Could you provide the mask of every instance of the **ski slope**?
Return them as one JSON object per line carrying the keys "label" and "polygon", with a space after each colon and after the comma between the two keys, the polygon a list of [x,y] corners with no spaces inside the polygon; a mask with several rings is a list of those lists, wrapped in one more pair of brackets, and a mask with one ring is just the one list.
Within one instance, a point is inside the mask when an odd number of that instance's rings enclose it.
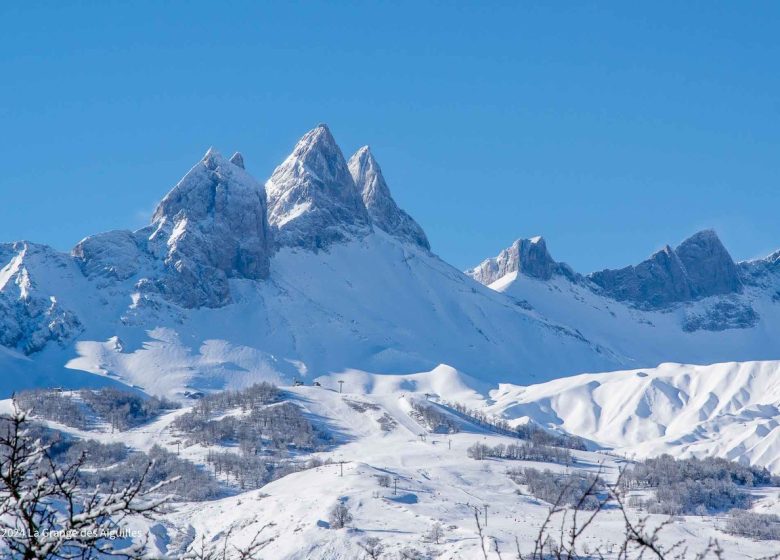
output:
{"label": "ski slope", "polygon": [[[478,508],[482,521],[487,503],[486,547],[492,550],[494,537],[504,558],[513,557],[516,537],[523,551],[529,551],[550,506],[528,495],[505,475],[506,469],[526,466],[562,472],[567,467],[546,463],[499,460],[476,461],[467,457],[466,449],[476,441],[492,445],[518,440],[493,433],[462,419],[458,434],[430,434],[408,414],[412,400],[425,401],[425,394],[414,392],[342,393],[327,387],[285,387],[284,397],[300,406],[311,421],[334,435],[335,445],[315,455],[335,462],[292,474],[258,489],[208,502],[175,504],[169,513],[147,525],[159,554],[175,555],[202,538],[221,547],[229,533],[231,546],[244,546],[256,537],[267,542],[258,557],[285,560],[361,559],[360,543],[373,536],[380,539],[390,557],[409,547],[446,560],[483,558],[474,520],[474,507]],[[718,518],[689,516],[675,519],[662,533],[665,546],[685,538],[689,550],[704,549],[712,536],[718,539],[728,559],[745,560],[770,554],[774,544],[733,537],[720,531],[722,521]],[[121,442],[143,450],[150,439],[175,451],[175,435],[168,430],[171,420],[185,409],[165,415],[149,424],[123,433],[100,432],[95,434],[70,431],[78,436]],[[623,522],[618,511],[606,511],[583,536],[590,547],[617,545]],[[613,455],[597,452],[575,452],[574,469],[597,472],[612,480],[625,461]],[[338,500],[347,504],[354,518],[346,529],[329,528],[328,512]],[[425,543],[421,536],[438,521],[446,528],[441,544]],[[777,510],[776,497],[758,489],[757,511]],[[202,453],[185,447],[181,455],[196,462],[202,461]],[[388,488],[377,484],[377,476],[388,475],[394,482]],[[394,422],[388,431],[378,420],[387,415]],[[662,523],[664,516],[651,516],[651,523]],[[491,560],[499,557],[493,552],[488,552]]]}

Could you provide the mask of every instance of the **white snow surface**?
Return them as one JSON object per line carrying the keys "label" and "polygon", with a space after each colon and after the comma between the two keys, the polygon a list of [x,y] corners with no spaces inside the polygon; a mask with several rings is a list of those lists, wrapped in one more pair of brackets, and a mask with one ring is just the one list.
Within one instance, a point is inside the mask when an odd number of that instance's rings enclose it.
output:
{"label": "white snow surface", "polygon": [[[59,266],[29,266],[30,275],[41,292],[57,295],[58,305],[78,317],[80,328],[60,344],[50,344],[30,357],[30,369],[61,374],[63,367],[108,376],[152,393],[175,396],[188,389],[216,389],[241,386],[262,379],[288,379],[305,375],[311,377],[354,369],[377,373],[401,374],[427,371],[444,362],[486,383],[505,381],[524,383],[549,379],[563,372],[596,371],[627,365],[630,361],[590,342],[569,329],[545,320],[507,297],[473,281],[426,250],[378,230],[360,239],[333,245],[326,253],[284,247],[274,255],[268,280],[229,279],[231,303],[222,307],[182,308],[136,290],[135,276],[107,281],[102,275],[85,277],[74,263],[63,256]],[[123,342],[119,349],[111,341],[116,337]],[[58,384],[72,386],[66,377]]]}
{"label": "white snow surface", "polygon": [[[424,394],[374,386],[372,395],[348,392],[352,388],[345,384],[345,394],[339,394],[333,379],[323,379],[324,386],[285,388],[285,398],[301,407],[306,417],[336,437],[334,446],[315,455],[335,462],[289,475],[260,488],[209,502],[173,504],[170,513],[138,527],[150,531],[158,553],[174,556],[203,537],[222,551],[223,539],[230,532],[230,547],[246,546],[255,536],[268,541],[257,557],[284,560],[350,560],[363,557],[359,544],[369,537],[380,538],[390,558],[408,546],[446,560],[482,559],[472,508],[488,505],[487,546],[492,548],[492,537],[497,539],[504,558],[513,557],[516,536],[523,551],[528,552],[550,505],[533,498],[505,475],[508,468],[532,467],[560,472],[567,467],[548,463],[500,460],[475,461],[466,456],[466,449],[476,441],[492,445],[518,442],[461,419],[458,434],[425,434],[427,430],[408,413],[414,400],[425,401]],[[666,546],[683,539],[691,552],[705,549],[710,538],[717,538],[727,559],[745,560],[770,554],[776,543],[733,537],[722,532],[722,517],[678,517],[662,532],[661,543]],[[179,436],[169,428],[173,418],[187,411],[183,409],[165,415],[147,425],[116,434],[110,431],[82,432],[58,425],[52,427],[105,442],[120,441],[133,448],[147,451],[154,442],[176,453]],[[618,543],[624,523],[618,511],[606,510],[583,536],[590,548]],[[602,452],[575,452],[575,470],[597,472],[612,481],[625,460]],[[450,369],[439,368],[433,373],[416,377],[419,387],[440,383],[443,390],[461,383]],[[353,519],[344,530],[329,528],[328,512],[339,500],[348,505]],[[767,512],[777,510],[776,497],[758,488],[755,511]],[[441,545],[423,542],[422,535],[437,521],[446,528]],[[202,464],[207,450],[199,445],[181,448],[181,457]],[[397,490],[378,485],[378,474],[397,479]],[[393,428],[383,431],[379,418],[392,418]],[[667,519],[663,516],[650,516],[651,527]],[[635,510],[629,514],[636,520],[643,514]],[[350,403],[363,403],[362,411]],[[0,411],[10,404],[0,401]],[[487,558],[499,558],[492,550]]]}
{"label": "white snow surface", "polygon": [[[490,284],[491,289],[527,304],[542,317],[550,321],[563,324],[593,343],[610,349],[614,354],[627,358],[626,365],[635,367],[652,366],[665,362],[708,364],[731,361],[770,360],[780,359],[778,346],[775,341],[780,340],[780,306],[776,294],[780,286],[780,278],[772,274],[766,274],[765,283],[757,286],[746,285],[742,294],[715,296],[671,306],[662,310],[649,310],[641,309],[596,293],[584,283],[574,281],[562,275],[554,275],[550,280],[539,280],[517,272],[512,272]],[[743,328],[725,328],[721,330],[685,330],[682,325],[697,318],[709,316],[724,305],[750,306],[759,317],[754,326]]]}

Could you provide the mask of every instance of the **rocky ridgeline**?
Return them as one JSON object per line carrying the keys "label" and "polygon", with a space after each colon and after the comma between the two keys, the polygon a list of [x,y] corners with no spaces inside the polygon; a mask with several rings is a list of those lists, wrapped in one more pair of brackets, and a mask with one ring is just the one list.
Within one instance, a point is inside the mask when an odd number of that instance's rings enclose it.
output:
{"label": "rocky ridgeline", "polygon": [[500,252],[497,257],[487,259],[476,267],[465,272],[470,276],[481,283],[488,285],[510,273],[518,272],[530,277],[542,280],[550,280],[555,274],[561,274],[571,278],[576,276],[568,265],[554,261],[548,252],[545,240],[541,237],[535,237],[530,239],[518,239],[508,248]]}
{"label": "rocky ridgeline", "polygon": [[278,166],[265,186],[246,172],[243,154],[235,153],[229,160],[212,148],[159,203],[148,226],[137,231],[116,230],[94,235],[81,240],[68,256],[45,246],[21,242],[1,245],[0,252],[0,344],[29,353],[37,351],[50,341],[66,342],[82,329],[76,312],[62,308],[46,280],[53,277],[73,286],[73,272],[89,280],[88,288],[133,294],[134,306],[159,306],[161,301],[185,308],[220,307],[231,302],[230,278],[261,281],[269,278],[271,258],[276,250],[286,247],[316,251],[372,233],[374,226],[399,239],[429,249],[424,230],[395,203],[375,158],[363,147],[347,162],[327,127],[322,124],[304,135],[284,162]]}
{"label": "rocky ridgeline", "polygon": [[[776,255],[760,261],[736,264],[713,230],[704,230],[683,241],[677,248],[666,246],[641,263],[618,269],[607,269],[584,276],[576,273],[566,264],[557,262],[551,257],[543,238],[519,239],[497,256],[486,260],[465,273],[486,286],[509,274],[516,272],[528,277],[546,281],[560,275],[589,288],[598,294],[645,309],[662,309],[676,304],[694,301],[712,296],[741,294],[745,284],[757,284],[764,275],[777,271],[780,267],[775,264],[780,261]],[[723,314],[729,318],[729,325],[747,326],[755,322],[756,317],[742,305],[722,304]],[[690,317],[687,330],[710,329],[718,321],[711,317]]]}

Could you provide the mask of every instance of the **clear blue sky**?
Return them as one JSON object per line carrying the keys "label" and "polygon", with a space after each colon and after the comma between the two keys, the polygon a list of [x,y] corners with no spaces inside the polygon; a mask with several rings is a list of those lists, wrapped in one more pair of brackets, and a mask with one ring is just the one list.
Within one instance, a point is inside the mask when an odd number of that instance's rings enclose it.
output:
{"label": "clear blue sky", "polygon": [[715,227],[736,259],[758,256],[780,247],[780,4],[755,2],[643,3],[534,3],[388,2],[384,3],[84,2],[73,8],[57,1],[35,8],[4,2],[0,8],[0,164],[0,240],[30,239],[67,249],[88,233],[143,226],[156,202],[212,144],[222,152],[243,151],[251,173],[263,181],[308,128],[327,121],[347,156],[365,142],[372,146],[397,200],[424,226],[437,253],[460,268],[471,266],[520,237],[544,234],[553,255],[583,272],[636,262],[666,242],[674,243],[700,228]]}

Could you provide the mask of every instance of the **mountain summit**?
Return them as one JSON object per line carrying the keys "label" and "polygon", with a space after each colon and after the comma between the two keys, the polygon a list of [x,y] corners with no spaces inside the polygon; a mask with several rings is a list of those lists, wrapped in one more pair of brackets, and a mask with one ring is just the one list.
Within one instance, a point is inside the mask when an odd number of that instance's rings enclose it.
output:
{"label": "mountain summit", "polygon": [[518,272],[530,277],[542,280],[550,280],[554,274],[559,273],[569,276],[573,274],[567,265],[554,261],[548,251],[544,238],[538,236],[528,239],[518,239],[508,248],[503,250],[495,257],[486,259],[476,267],[467,271],[465,273],[484,285],[489,285],[508,274]]}
{"label": "mountain summit", "polygon": [[74,248],[73,255],[86,275],[110,281],[122,281],[136,276],[136,288],[143,293],[156,293],[183,307],[217,307],[230,302],[228,278],[260,280],[268,277],[271,248],[265,193],[262,185],[256,181],[239,165],[226,159],[214,149],[210,149],[206,154],[161,201],[154,212],[151,225],[136,232],[118,231],[104,233],[86,238]]}
{"label": "mountain summit", "polygon": [[314,250],[325,248],[333,243],[365,235],[371,231],[371,220],[342,153],[327,126],[322,124],[305,134],[282,164],[277,167],[265,185],[268,196],[269,210],[269,222],[274,229],[277,243],[281,246],[298,247]]}
{"label": "mountain summit", "polygon": [[588,278],[616,300],[627,300],[644,307],[656,308],[671,304],[717,295],[742,292],[742,285],[736,265],[716,234],[713,230],[705,230],[697,233],[682,242],[676,249],[666,246],[641,263],[616,270],[605,270],[589,274]]}
{"label": "mountain summit", "polygon": [[355,183],[362,196],[363,201],[374,224],[384,231],[399,238],[413,243],[430,251],[430,244],[423,230],[417,222],[403,210],[398,207],[392,196],[379,166],[368,146],[363,146],[351,157],[348,163],[348,168]]}

